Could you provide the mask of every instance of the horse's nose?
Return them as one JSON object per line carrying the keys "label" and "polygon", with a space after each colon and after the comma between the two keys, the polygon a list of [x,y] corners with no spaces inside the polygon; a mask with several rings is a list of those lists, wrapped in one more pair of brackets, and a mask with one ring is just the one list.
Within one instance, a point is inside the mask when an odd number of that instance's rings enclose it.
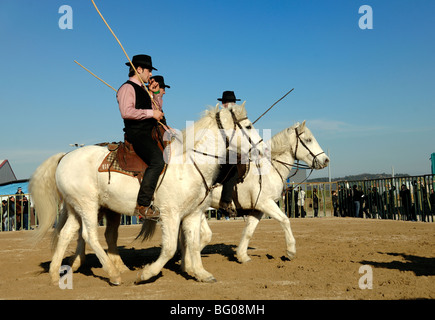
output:
{"label": "horse's nose", "polygon": [[330,161],[329,157],[326,156],[324,160],[324,164],[323,162],[325,168],[326,167],[328,166]]}

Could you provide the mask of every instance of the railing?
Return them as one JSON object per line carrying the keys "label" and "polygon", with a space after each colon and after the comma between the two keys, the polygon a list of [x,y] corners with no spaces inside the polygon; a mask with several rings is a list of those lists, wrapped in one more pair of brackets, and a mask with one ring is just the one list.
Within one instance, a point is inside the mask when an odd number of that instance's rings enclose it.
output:
{"label": "railing", "polygon": [[[409,221],[415,221],[434,222],[435,208],[435,175],[424,175],[422,176],[414,176],[352,181],[341,181],[329,183],[315,182],[317,183],[287,184],[283,193],[283,198],[279,203],[282,210],[290,217],[323,217],[328,216],[402,220]],[[0,195],[1,204],[0,211],[0,231],[25,230],[31,230],[38,224],[37,215],[31,203],[31,194],[12,194],[10,195]],[[138,217],[123,216],[121,218],[121,224],[140,224]],[[209,218],[214,217],[219,218],[217,212],[209,209],[208,214]],[[105,225],[104,218],[99,225]],[[300,197],[304,192],[304,200]]]}
{"label": "railing", "polygon": [[302,183],[300,184],[288,183],[283,193],[283,199],[280,203],[281,207],[288,216],[293,218],[298,217],[309,217],[334,216],[334,209],[332,197],[332,193],[337,190],[338,184],[335,182],[328,183],[316,182],[314,183]]}
{"label": "railing", "polygon": [[[435,183],[434,179],[435,175],[424,175],[422,176],[397,177],[391,178],[367,180],[347,182],[343,181],[339,182],[338,201],[339,214],[342,216],[361,217],[414,221],[434,222],[435,208],[435,195],[434,191]],[[360,201],[360,209],[357,213],[357,206],[355,206],[355,201]],[[361,199],[354,199],[359,197],[360,192],[364,193]]]}
{"label": "railing", "polygon": [[0,208],[0,217],[1,231],[29,230],[34,228],[37,223],[37,219],[34,213],[34,211],[30,204],[30,194],[13,194],[11,195],[1,195],[0,197],[2,204]]}
{"label": "railing", "polygon": [[[331,216],[388,219],[414,221],[434,222],[435,208],[435,175],[423,175],[421,176],[413,176],[351,181],[341,181],[329,183],[317,183],[287,184],[283,194],[283,200],[280,206],[289,217]],[[299,194],[302,189],[305,194],[305,200],[302,206]]]}

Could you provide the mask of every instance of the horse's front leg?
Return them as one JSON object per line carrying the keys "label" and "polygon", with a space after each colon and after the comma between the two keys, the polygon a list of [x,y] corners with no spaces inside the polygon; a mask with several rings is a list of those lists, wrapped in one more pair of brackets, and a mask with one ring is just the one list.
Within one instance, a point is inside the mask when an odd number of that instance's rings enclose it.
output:
{"label": "horse's front leg", "polygon": [[203,282],[216,282],[215,277],[209,272],[204,269],[202,262],[201,255],[201,251],[203,247],[201,241],[201,221],[203,214],[200,210],[184,218],[182,227],[184,236],[185,251],[184,254],[184,262],[183,267],[185,272],[186,272],[192,276],[197,280]]}
{"label": "horse's front leg", "polygon": [[[145,266],[139,274],[136,280],[137,284],[148,280],[158,275],[161,271],[165,264],[173,257],[175,253],[177,248],[177,244],[178,234],[180,224],[180,220],[177,213],[173,212],[167,214],[161,214],[162,241],[162,245],[160,254],[158,259],[154,262]],[[145,221],[144,223],[156,223],[152,221]]]}
{"label": "horse's front leg", "polygon": [[236,255],[239,262],[244,263],[251,261],[251,259],[248,254],[247,251],[249,243],[258,224],[263,215],[263,213],[259,211],[255,211],[248,215],[246,225],[242,234],[242,237],[236,251]]}
{"label": "horse's front leg", "polygon": [[272,200],[267,200],[262,207],[263,212],[279,222],[284,232],[286,244],[286,252],[289,259],[293,259],[296,254],[296,241],[294,237],[292,232],[289,218],[283,213],[276,203]]}

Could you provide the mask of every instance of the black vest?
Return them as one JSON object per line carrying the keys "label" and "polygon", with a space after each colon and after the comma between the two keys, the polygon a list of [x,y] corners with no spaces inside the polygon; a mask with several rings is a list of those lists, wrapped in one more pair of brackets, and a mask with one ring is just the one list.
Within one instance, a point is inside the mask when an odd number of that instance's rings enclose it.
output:
{"label": "black vest", "polygon": [[[151,99],[148,93],[139,85],[129,80],[123,85],[128,84],[132,85],[135,91],[135,109],[152,109],[152,104]],[[127,129],[149,130],[153,128],[157,124],[157,120],[153,118],[147,118],[149,119],[139,120],[124,119],[124,127],[125,125],[124,131]]]}

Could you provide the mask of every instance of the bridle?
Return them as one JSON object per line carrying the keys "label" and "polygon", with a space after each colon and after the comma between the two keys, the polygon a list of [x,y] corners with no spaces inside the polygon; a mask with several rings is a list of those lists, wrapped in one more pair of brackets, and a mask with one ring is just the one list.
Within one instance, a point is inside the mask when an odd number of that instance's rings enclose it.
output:
{"label": "bridle", "polygon": [[[300,184],[304,182],[309,178],[313,171],[315,166],[315,163],[317,159],[317,157],[324,153],[324,151],[321,152],[315,155],[305,143],[301,137],[301,135],[305,132],[299,133],[297,126],[294,130],[296,137],[296,145],[292,155],[295,160],[297,160],[297,164],[290,164],[280,160],[276,159],[271,159],[285,166],[291,170],[292,168],[296,168],[296,169],[295,173],[288,177],[289,178],[297,174],[298,170],[301,169],[311,169],[311,170],[308,176],[303,181],[298,184]],[[297,157],[297,153],[299,145],[299,142],[306,149],[313,158],[311,166],[299,163],[300,160]],[[283,178],[275,166],[272,165],[278,173],[283,181],[285,180]]]}
{"label": "bridle", "polygon": [[294,128],[297,140],[296,141],[296,145],[293,157],[299,161],[299,159],[297,159],[297,152],[299,144],[299,142],[301,143],[313,158],[311,167],[309,168],[314,168],[316,160],[319,155],[324,154],[324,152],[323,151],[317,154],[315,154],[310,150],[301,137],[301,135],[305,132],[299,133],[297,128]]}
{"label": "bridle", "polygon": [[[240,123],[245,120],[248,120],[247,116],[238,120],[233,110],[229,108],[229,111],[232,117],[233,125],[233,131],[231,137],[227,135],[224,128],[222,124],[220,112],[219,110],[216,114],[216,121],[218,128],[225,143],[226,148],[225,163],[229,163],[229,158],[230,152],[229,148],[234,137],[237,127],[241,130],[242,134],[246,137],[251,146],[248,152],[248,154],[261,143],[263,142],[262,137],[257,143],[253,143],[251,138]],[[211,191],[219,185],[219,184],[212,186],[208,186],[207,182],[203,174],[193,159],[191,159],[195,167],[199,173],[202,179],[206,189],[205,195],[203,199],[198,206],[201,205]],[[193,149],[194,152],[200,154],[207,156],[213,157],[219,159],[219,155],[214,155]],[[242,156],[237,152],[237,163],[239,163],[239,158],[241,162]],[[249,169],[248,165],[248,169],[245,174],[246,175]]]}

